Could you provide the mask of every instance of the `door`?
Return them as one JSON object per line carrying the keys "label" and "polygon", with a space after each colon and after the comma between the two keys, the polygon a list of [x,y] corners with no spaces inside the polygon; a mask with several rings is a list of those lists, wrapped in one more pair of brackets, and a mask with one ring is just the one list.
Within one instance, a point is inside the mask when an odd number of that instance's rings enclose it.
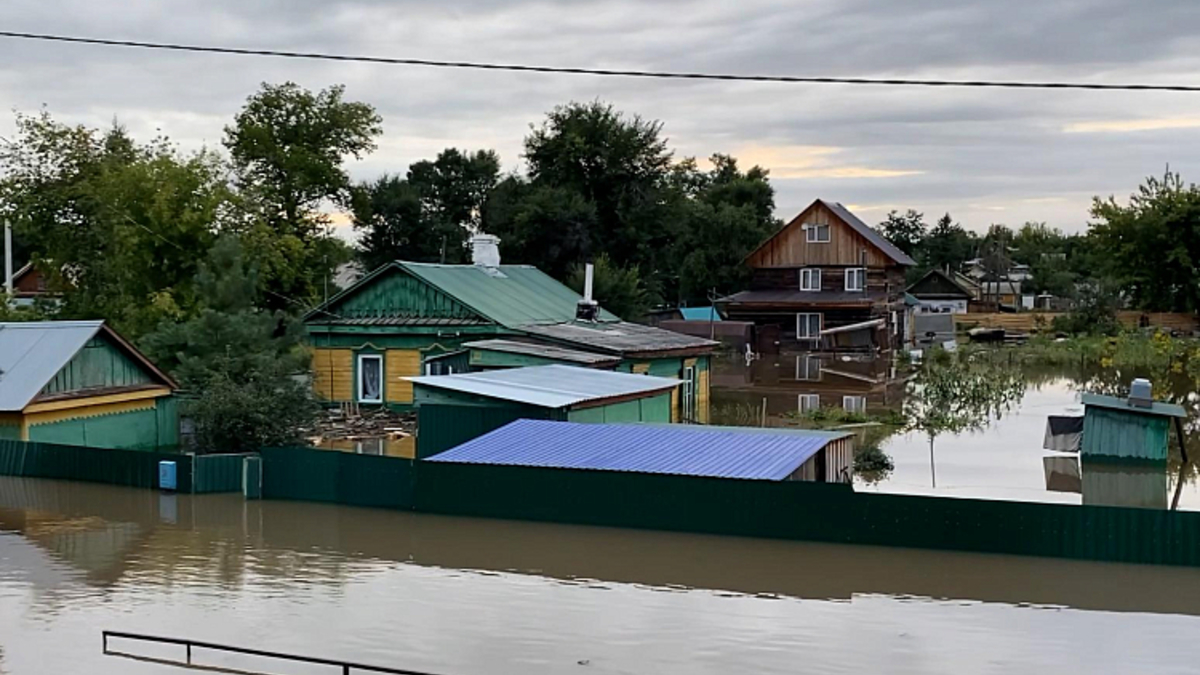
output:
{"label": "door", "polygon": [[772,324],[767,325],[761,325],[756,328],[756,352],[769,355],[778,354],[779,352],[782,330],[780,325]]}

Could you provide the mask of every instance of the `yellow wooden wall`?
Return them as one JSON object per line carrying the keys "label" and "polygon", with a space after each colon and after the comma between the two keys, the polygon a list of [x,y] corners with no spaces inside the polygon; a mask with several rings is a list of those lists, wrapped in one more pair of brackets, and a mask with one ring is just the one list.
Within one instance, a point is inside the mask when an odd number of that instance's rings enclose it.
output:
{"label": "yellow wooden wall", "polygon": [[710,384],[709,369],[705,368],[699,372],[698,376],[697,397],[697,421],[701,424],[708,424],[710,420]]}
{"label": "yellow wooden wall", "polygon": [[631,370],[632,374],[642,374],[644,375],[649,373],[650,365],[649,363],[637,363],[632,365]]}
{"label": "yellow wooden wall", "polygon": [[681,399],[679,387],[675,387],[671,393],[671,423],[679,423],[681,420]]}
{"label": "yellow wooden wall", "polygon": [[312,364],[314,393],[322,399],[338,402],[348,402],[353,400],[353,354],[351,349],[319,349],[314,349]]}
{"label": "yellow wooden wall", "polygon": [[413,384],[402,378],[421,375],[421,355],[419,350],[408,350],[388,349],[385,355],[385,395],[387,403],[409,404],[413,403]]}

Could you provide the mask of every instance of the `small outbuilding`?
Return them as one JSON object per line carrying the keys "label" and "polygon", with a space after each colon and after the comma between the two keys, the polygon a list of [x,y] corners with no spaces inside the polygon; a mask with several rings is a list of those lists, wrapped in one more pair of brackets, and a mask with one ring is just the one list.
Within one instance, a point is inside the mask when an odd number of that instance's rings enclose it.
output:
{"label": "small outbuilding", "polygon": [[124,449],[156,449],[176,446],[179,441],[179,422],[175,395],[177,385],[128,342],[101,321],[0,323],[0,439]]}
{"label": "small outbuilding", "polygon": [[521,419],[427,459],[432,462],[502,466],[536,467],[582,471],[606,471],[770,481],[852,482],[853,433],[841,432],[676,425],[591,424]]}
{"label": "small outbuilding", "polygon": [[1084,458],[1153,461],[1167,460],[1172,419],[1186,419],[1186,412],[1181,406],[1152,400],[1150,382],[1135,379],[1129,399],[1093,394],[1083,394],[1082,399],[1085,409],[1082,436],[1081,454]]}
{"label": "small outbuilding", "polygon": [[547,365],[484,371],[457,375],[411,377],[418,414],[417,457],[425,457],[450,448],[518,419],[544,419],[585,423],[628,422],[671,423],[672,417],[672,393],[685,382],[675,379],[563,365]]}

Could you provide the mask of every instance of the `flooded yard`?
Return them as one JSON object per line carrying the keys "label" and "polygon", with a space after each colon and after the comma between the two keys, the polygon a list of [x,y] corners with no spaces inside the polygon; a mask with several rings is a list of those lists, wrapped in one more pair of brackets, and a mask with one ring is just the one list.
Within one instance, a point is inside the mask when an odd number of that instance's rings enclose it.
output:
{"label": "flooded yard", "polygon": [[[11,674],[63,672],[154,674],[172,668],[99,654],[102,628],[167,635],[454,675],[588,673],[1000,673],[1054,670],[1067,673],[1196,672],[1193,637],[1200,629],[1200,570],[760,540],[434,516],[291,502],[246,502],[236,495],[188,496],[76,483],[0,478],[0,672]],[[298,669],[196,652],[201,664],[275,673],[330,672]],[[183,651],[122,646],[163,657]]]}
{"label": "flooded yard", "polygon": [[[846,425],[859,433],[859,444],[877,447],[893,461],[894,469],[880,477],[856,477],[856,490],[864,491],[1078,504],[1168,508],[1174,502],[1181,474],[1179,449],[1172,438],[1168,464],[1163,466],[1081,466],[1078,456],[1043,450],[1048,415],[1082,416],[1081,394],[1086,391],[1110,391],[1114,382],[1128,382],[1136,373],[1104,373],[1077,368],[1015,367],[1024,381],[1024,390],[1010,409],[986,421],[982,429],[936,435],[932,445],[926,432],[907,430],[903,424],[909,392],[909,376],[886,360],[869,361],[812,354],[767,356],[748,364],[739,358],[720,361],[715,369],[713,384],[714,415],[720,424],[781,426],[805,424],[805,414],[816,407],[836,410],[859,409],[873,422]],[[1193,465],[1183,470],[1178,509],[1200,510],[1200,487]],[[1195,398],[1186,382],[1166,382],[1179,401]],[[1193,456],[1200,456],[1200,433],[1188,434]],[[1194,409],[1187,428],[1198,428]]]}

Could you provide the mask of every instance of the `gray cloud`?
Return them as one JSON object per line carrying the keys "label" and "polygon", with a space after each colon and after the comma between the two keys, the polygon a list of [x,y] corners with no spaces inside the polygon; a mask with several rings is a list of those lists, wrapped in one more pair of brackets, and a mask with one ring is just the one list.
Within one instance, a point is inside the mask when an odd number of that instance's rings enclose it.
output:
{"label": "gray cloud", "polygon": [[[774,170],[782,217],[820,196],[859,206],[868,221],[893,208],[919,208],[932,216],[948,210],[970,227],[1042,219],[1069,230],[1084,226],[1091,195],[1127,195],[1145,175],[1161,173],[1167,162],[1193,179],[1200,170],[1200,113],[1191,112],[1195,95],[983,90],[896,89],[650,81],[442,70],[145,51],[0,40],[0,103],[26,112],[44,105],[63,120],[102,125],[118,117],[137,134],[167,133],[186,147],[219,144],[223,126],[260,82],[294,80],[312,88],[345,82],[350,96],[375,104],[386,121],[380,150],[353,168],[360,178],[397,170],[446,146],[496,148],[510,169],[518,169],[522,137],[554,104],[600,98],[630,112],[662,120],[679,156],[730,152]],[[180,0],[9,0],[0,12],[8,29],[148,40],[362,54],[568,65],[753,73],[1168,82],[1192,82],[1200,60],[1200,4],[1187,0],[1161,0],[1151,10],[1123,0],[1029,0],[956,2],[837,0],[720,2],[716,0],[456,2],[286,0],[184,2]]]}

